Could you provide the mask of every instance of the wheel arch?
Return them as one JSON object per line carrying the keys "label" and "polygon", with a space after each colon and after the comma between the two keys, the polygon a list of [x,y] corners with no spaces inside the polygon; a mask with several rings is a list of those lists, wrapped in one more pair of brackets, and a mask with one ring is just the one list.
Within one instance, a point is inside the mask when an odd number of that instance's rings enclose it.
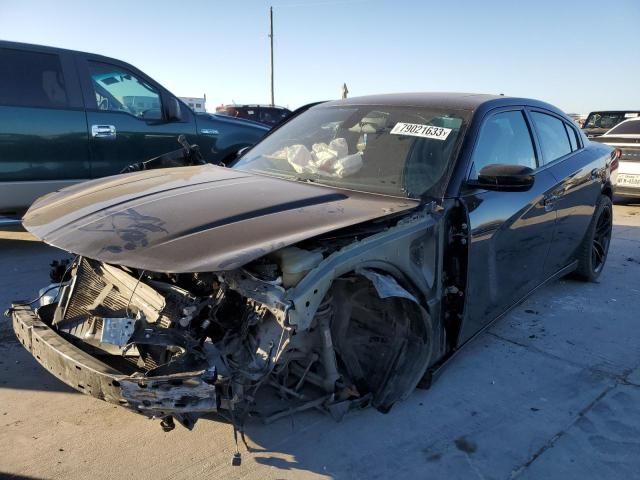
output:
{"label": "wheel arch", "polygon": [[[334,292],[341,287],[339,282],[346,281],[352,285],[360,280],[372,285],[377,298],[372,298],[370,304],[390,302],[396,308],[399,316],[406,316],[408,324],[406,340],[401,355],[392,359],[393,363],[388,365],[389,370],[386,382],[375,394],[373,400],[374,406],[383,412],[387,412],[396,401],[403,400],[412,392],[423,377],[430,366],[436,347],[437,338],[433,322],[426,303],[421,302],[417,296],[418,290],[409,277],[394,265],[378,261],[363,262],[347,272],[333,278],[327,292]],[[335,322],[340,325],[351,320],[342,317]],[[340,343],[341,338],[335,338],[334,342]]]}

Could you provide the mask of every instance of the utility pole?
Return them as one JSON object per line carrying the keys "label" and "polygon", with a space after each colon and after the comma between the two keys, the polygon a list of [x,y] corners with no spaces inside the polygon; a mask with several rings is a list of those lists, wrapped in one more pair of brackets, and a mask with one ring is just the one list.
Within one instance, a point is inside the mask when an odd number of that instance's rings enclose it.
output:
{"label": "utility pole", "polygon": [[274,97],[274,63],[273,40],[273,8],[271,5],[270,10],[270,35],[269,33],[270,41],[270,65],[271,87],[271,106],[275,106]]}

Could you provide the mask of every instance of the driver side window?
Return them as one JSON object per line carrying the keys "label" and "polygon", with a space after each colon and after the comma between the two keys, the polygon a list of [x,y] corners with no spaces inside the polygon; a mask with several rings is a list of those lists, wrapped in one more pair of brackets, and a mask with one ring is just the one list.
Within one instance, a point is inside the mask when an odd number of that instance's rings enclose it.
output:
{"label": "driver side window", "polygon": [[522,165],[533,169],[537,168],[536,160],[531,135],[522,111],[508,111],[495,114],[488,119],[482,127],[479,138],[472,155],[473,169],[471,178],[477,178],[477,174],[484,167],[491,164],[499,164]]}
{"label": "driver side window", "polygon": [[90,74],[96,99],[96,106],[98,110],[125,112],[143,120],[162,120],[162,115],[160,95],[158,90],[124,68],[110,64],[90,61],[89,66]]}

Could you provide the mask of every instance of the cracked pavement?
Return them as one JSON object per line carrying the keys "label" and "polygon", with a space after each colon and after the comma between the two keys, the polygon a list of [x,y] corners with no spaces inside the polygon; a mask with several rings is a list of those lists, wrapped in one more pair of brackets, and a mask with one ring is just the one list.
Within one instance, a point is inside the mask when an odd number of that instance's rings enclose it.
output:
{"label": "cracked pavement", "polygon": [[[15,341],[7,318],[0,318],[0,477],[61,479],[131,477],[150,479],[206,477],[260,479],[299,478],[338,478],[373,479],[394,478],[567,479],[640,478],[640,331],[638,327],[640,287],[640,203],[624,202],[614,206],[614,236],[606,268],[598,283],[587,284],[565,279],[547,285],[477,338],[452,361],[429,391],[419,390],[384,415],[370,409],[352,414],[339,423],[312,411],[265,426],[249,421],[247,436],[250,453],[242,445],[243,466],[232,468],[233,438],[231,426],[211,419],[202,419],[191,433],[180,427],[168,434],[162,432],[158,421],[150,420],[73,391],[41,368]],[[0,231],[0,305],[3,309],[13,299],[35,296],[37,289],[47,283],[48,263],[61,254],[20,231]]]}

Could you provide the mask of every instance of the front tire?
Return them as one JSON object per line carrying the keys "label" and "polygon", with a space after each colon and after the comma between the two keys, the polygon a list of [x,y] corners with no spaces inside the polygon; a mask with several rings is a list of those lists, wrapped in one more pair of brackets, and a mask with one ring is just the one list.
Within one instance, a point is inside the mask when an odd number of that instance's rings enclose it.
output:
{"label": "front tire", "polygon": [[595,281],[600,275],[605,265],[611,240],[613,213],[612,201],[607,195],[601,195],[598,201],[595,212],[585,237],[579,249],[577,258],[578,262],[578,266],[575,272],[575,276],[581,280],[591,282]]}

